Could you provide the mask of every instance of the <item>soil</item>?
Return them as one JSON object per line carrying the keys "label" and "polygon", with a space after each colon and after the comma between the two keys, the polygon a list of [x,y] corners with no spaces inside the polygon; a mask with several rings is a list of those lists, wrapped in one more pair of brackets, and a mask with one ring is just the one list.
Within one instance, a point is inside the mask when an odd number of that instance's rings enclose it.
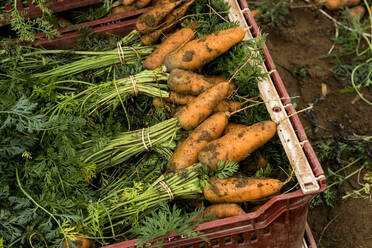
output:
{"label": "soil", "polygon": [[[261,25],[263,31],[269,34],[267,45],[290,96],[298,96],[294,100],[298,111],[313,104],[313,118],[312,122],[302,114],[300,117],[302,122],[307,130],[313,130],[312,136],[330,135],[334,129],[328,120],[335,120],[344,126],[345,130],[362,135],[372,135],[372,107],[360,100],[355,93],[340,93],[341,89],[349,86],[345,78],[335,78],[332,72],[334,61],[325,57],[333,44],[332,39],[335,35],[335,25],[315,8],[303,8],[292,8],[290,14],[283,22],[273,25]],[[372,204],[370,200],[350,198],[346,200],[340,199],[348,191],[360,188],[356,176],[340,186],[338,198],[333,208],[324,206],[310,209],[308,220],[317,243],[321,237],[318,247],[329,248],[372,248]],[[328,89],[326,95],[322,94],[322,85]],[[366,89],[363,93],[367,96],[372,96]],[[319,128],[313,129],[314,120]],[[322,165],[325,170],[328,165]],[[356,166],[350,170],[358,168],[357,164]]]}

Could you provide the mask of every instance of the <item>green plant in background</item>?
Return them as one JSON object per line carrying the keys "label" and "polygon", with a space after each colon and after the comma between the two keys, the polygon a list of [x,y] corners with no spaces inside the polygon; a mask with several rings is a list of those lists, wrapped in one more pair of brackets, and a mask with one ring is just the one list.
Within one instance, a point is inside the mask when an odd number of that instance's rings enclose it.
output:
{"label": "green plant in background", "polygon": [[25,41],[32,42],[36,39],[35,34],[41,32],[45,33],[46,37],[49,39],[55,38],[55,37],[59,36],[59,33],[53,26],[48,19],[51,17],[51,12],[46,6],[49,0],[33,0],[33,3],[37,5],[42,11],[42,16],[33,20],[24,18],[24,13],[20,12],[17,8],[17,0],[14,0],[13,7],[10,17],[11,18],[10,23],[11,27],[17,34],[20,40]]}
{"label": "green plant in background", "polygon": [[259,13],[255,18],[258,22],[263,23],[272,23],[284,20],[284,17],[289,14],[288,5],[288,1],[286,0],[281,0],[276,3],[273,2],[268,0],[264,0],[262,1],[254,2],[252,5],[252,9],[256,9],[260,11],[260,15]]}
{"label": "green plant in background", "polygon": [[349,8],[343,12],[341,24],[339,26],[339,35],[335,39],[335,43],[339,45],[339,49],[330,55],[337,60],[334,70],[334,74],[338,77],[346,77],[351,86],[341,91],[342,93],[351,92],[356,92],[362,100],[371,105],[372,105],[371,99],[367,99],[361,92],[361,89],[365,87],[371,90],[372,82],[372,40],[371,36],[372,32],[372,15],[367,1],[364,1],[368,14],[366,22],[363,22],[356,18],[351,16]]}
{"label": "green plant in background", "polygon": [[[316,196],[312,201],[311,206],[314,207],[323,203],[333,208],[337,191],[336,187],[338,187],[343,183],[350,179],[351,177],[358,176],[358,181],[361,186],[361,189],[349,192],[341,198],[346,199],[349,197],[356,197],[369,198],[371,197],[369,189],[371,185],[371,178],[370,178],[372,166],[372,136],[365,136],[352,135],[348,136],[339,136],[329,137],[313,143],[318,155],[318,157],[321,163],[325,163],[328,161],[337,161],[340,168],[334,169],[329,167],[327,170],[327,189],[321,194]],[[364,179],[365,183],[362,184],[359,177],[362,172],[365,173]],[[358,164],[358,169],[354,169],[350,172],[351,168],[353,168]]]}

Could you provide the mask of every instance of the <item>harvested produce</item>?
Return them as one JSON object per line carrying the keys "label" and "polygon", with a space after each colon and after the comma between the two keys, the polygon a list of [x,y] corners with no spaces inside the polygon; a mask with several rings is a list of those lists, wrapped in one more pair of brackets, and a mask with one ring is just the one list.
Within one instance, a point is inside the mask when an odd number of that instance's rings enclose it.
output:
{"label": "harvested produce", "polygon": [[263,121],[247,127],[242,130],[231,131],[227,133],[223,136],[209,143],[198,153],[198,158],[200,162],[211,167],[215,166],[219,160],[239,162],[248,156],[252,152],[258,148],[262,146],[274,136],[276,132],[276,124],[271,121]]}
{"label": "harvested produce", "polygon": [[327,0],[325,4],[326,8],[330,10],[336,10],[340,8],[345,7],[355,6],[359,4],[360,2],[360,0]]}
{"label": "harvested produce", "polygon": [[78,237],[71,241],[67,242],[65,239],[63,245],[64,248],[73,247],[71,243],[72,243],[78,248],[96,248],[94,241],[85,238],[79,237]]}
{"label": "harvested produce", "polygon": [[176,68],[171,71],[169,75],[169,78],[167,83],[170,90],[180,93],[184,94],[197,96],[198,95],[220,82],[218,82],[208,79],[202,75],[186,70]]}
{"label": "harvested produce", "polygon": [[218,204],[214,204],[209,206],[205,208],[204,213],[204,217],[211,215],[215,216],[220,219],[230,217],[242,215],[246,214],[246,213],[238,204],[234,203],[220,203]]}
{"label": "harvested produce", "polygon": [[177,68],[181,69],[194,70],[202,68],[206,64],[215,58],[219,56],[227,51],[234,45],[239,42],[244,38],[245,32],[244,28],[238,27],[232,28],[216,32],[201,38],[193,40],[189,42],[184,46],[180,49],[172,53],[168,54],[165,58],[164,63],[166,66],[168,71],[172,71],[172,70]]}
{"label": "harvested produce", "polygon": [[173,118],[150,127],[122,133],[98,148],[96,143],[90,140],[86,141],[81,144],[85,147],[79,151],[79,156],[81,159],[81,163],[87,166],[94,164],[96,173],[103,170],[120,164],[132,157],[145,151],[153,150],[158,152],[161,154],[170,153],[170,149],[174,148],[174,144],[172,141],[179,127],[177,119]]}
{"label": "harvested produce", "polygon": [[210,186],[205,186],[203,190],[204,196],[207,200],[213,203],[235,203],[251,201],[266,197],[274,194],[280,191],[286,182],[282,182],[276,179],[263,178],[259,178],[229,177],[231,178],[221,179],[211,178],[210,182]]}
{"label": "harvested produce", "polygon": [[164,57],[169,53],[173,51],[188,41],[194,38],[195,32],[190,28],[183,28],[172,34],[149,56],[143,62],[143,68],[152,70],[158,67],[163,64],[164,60]]}
{"label": "harvested produce", "polygon": [[171,112],[174,111],[175,108],[174,105],[171,104],[163,100],[163,98],[158,97],[154,97],[152,102],[154,107],[160,108],[162,109],[166,109],[166,110]]}
{"label": "harvested produce", "polygon": [[38,51],[29,55],[25,54],[26,57],[36,53],[41,54],[72,54],[83,55],[85,56],[76,61],[62,65],[47,71],[34,74],[32,76],[35,80],[39,79],[44,80],[56,80],[58,78],[62,79],[68,77],[90,70],[94,70],[110,66],[115,64],[122,63],[123,65],[132,64],[137,64],[139,59],[141,60],[153,52],[154,47],[133,45],[129,46],[125,46],[125,44],[132,44],[133,40],[137,40],[140,34],[136,31],[133,31],[126,36],[119,42],[120,48],[109,51],[100,51],[96,52],[92,51],[76,51],[54,50],[44,50]]}
{"label": "harvested produce", "polygon": [[138,9],[134,6],[115,6],[117,7],[113,7],[110,11],[110,16],[117,15],[129,12],[130,11],[132,11]]}
{"label": "harvested produce", "polygon": [[164,21],[160,26],[160,28],[149,33],[145,34],[141,37],[141,42],[145,45],[151,45],[157,42],[161,35],[165,33],[175,25],[180,18],[184,16],[186,12],[189,7],[194,1],[195,0],[192,0],[185,3],[179,7],[175,9],[166,17]]}
{"label": "harvested produce", "polygon": [[168,74],[163,71],[165,71],[164,67],[160,67],[155,70],[145,70],[135,75],[103,83],[97,85],[86,82],[79,82],[79,83],[88,85],[87,89],[71,96],[65,95],[58,104],[50,110],[51,115],[61,114],[65,105],[72,104],[72,103],[76,104],[77,110],[80,110],[80,114],[87,114],[89,115],[99,110],[103,112],[113,109],[117,106],[120,101],[125,101],[128,97],[139,94],[143,94],[154,97],[168,97],[167,86],[158,82],[168,79]]}
{"label": "harvested produce", "polygon": [[191,102],[195,99],[195,96],[187,95],[179,93],[172,91],[169,92],[169,97],[163,99],[166,101],[174,104],[185,105]]}
{"label": "harvested produce", "polygon": [[356,6],[352,8],[350,8],[350,12],[351,16],[355,17],[359,20],[362,19],[365,14],[365,10],[364,6],[358,5],[360,6]]}
{"label": "harvested produce", "polygon": [[214,114],[208,118],[192,131],[185,141],[183,141],[181,145],[177,147],[168,163],[167,170],[173,172],[177,172],[192,165],[197,162],[198,152],[209,142],[219,137],[222,133],[224,129],[228,122],[228,116],[223,112],[219,112]]}
{"label": "harvested produce", "polygon": [[177,117],[182,127],[186,130],[191,130],[197,126],[203,121],[212,113],[215,108],[227,95],[229,88],[229,83],[220,83],[207,90],[195,98],[196,99],[188,104],[178,112]]}
{"label": "harvested produce", "polygon": [[238,110],[246,103],[244,102],[225,101],[221,101],[216,107],[214,110],[216,112],[233,112]]}
{"label": "harvested produce", "polygon": [[259,15],[260,14],[260,10],[252,10],[251,13],[253,17],[255,17]]}
{"label": "harvested produce", "polygon": [[135,5],[138,9],[143,8],[150,4],[151,2],[151,0],[136,0],[134,3],[134,7]]}
{"label": "harvested produce", "polygon": [[136,29],[142,33],[148,33],[156,28],[160,23],[163,19],[165,17],[178,5],[183,1],[180,0],[178,1],[162,1],[161,4],[154,6],[154,8],[141,15],[137,20],[136,25]]}
{"label": "harvested produce", "polygon": [[244,130],[244,129],[248,127],[247,126],[243,124],[239,124],[233,123],[230,122],[226,127],[224,131],[224,135],[231,132],[236,132]]}

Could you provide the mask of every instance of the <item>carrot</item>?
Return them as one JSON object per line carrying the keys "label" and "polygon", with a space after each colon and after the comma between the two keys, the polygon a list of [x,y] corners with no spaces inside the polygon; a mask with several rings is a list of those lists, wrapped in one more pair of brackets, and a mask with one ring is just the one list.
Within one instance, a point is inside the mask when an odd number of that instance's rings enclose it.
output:
{"label": "carrot", "polygon": [[252,201],[266,197],[274,194],[280,191],[286,182],[281,182],[280,180],[267,178],[243,178],[231,177],[229,178],[221,179],[211,178],[209,187],[207,186],[203,188],[204,197],[209,201],[213,203],[234,202],[236,203],[241,202]]}
{"label": "carrot", "polygon": [[362,19],[365,14],[365,8],[363,6],[359,5],[359,6],[354,7],[350,9],[351,16],[352,16],[358,19],[358,20]]}
{"label": "carrot", "polygon": [[216,32],[198,39],[193,40],[189,42],[184,46],[180,49],[174,52],[167,55],[164,61],[168,71],[171,71],[176,68],[194,70],[199,69],[206,64],[215,58],[219,56],[227,51],[234,45],[239,42],[244,38],[245,32],[244,28],[238,27],[232,28]]}
{"label": "carrot", "polygon": [[242,124],[230,123],[229,123],[225,129],[224,131],[224,135],[230,132],[236,132],[238,129],[238,131],[240,130],[244,130],[247,126]]}
{"label": "carrot", "polygon": [[144,68],[152,70],[163,64],[164,58],[167,54],[173,51],[179,47],[186,42],[194,38],[195,33],[194,32],[191,28],[183,28],[169,36],[156,50],[143,61],[143,66]]}
{"label": "carrot", "polygon": [[187,95],[179,93],[172,91],[169,92],[169,96],[168,98],[164,98],[165,101],[169,102],[174,104],[185,105],[191,102],[195,99],[195,96]]}
{"label": "carrot", "polygon": [[156,107],[167,110],[167,111],[172,112],[176,109],[175,108],[172,104],[167,103],[160,98],[158,97],[154,97],[153,100],[153,106]]}
{"label": "carrot", "polygon": [[177,20],[184,16],[186,12],[189,7],[194,1],[195,0],[192,0],[175,9],[167,16],[166,17],[160,28],[150,33],[146,34],[141,37],[141,40],[144,45],[151,45],[157,42],[161,35],[165,33],[170,29],[176,24],[177,24]]}
{"label": "carrot", "polygon": [[214,110],[216,112],[232,112],[236,111],[240,109],[244,103],[245,102],[241,102],[225,101],[221,101]]}
{"label": "carrot", "polygon": [[212,167],[216,165],[219,160],[239,162],[248,156],[252,152],[263,145],[268,141],[275,135],[276,131],[276,124],[271,121],[263,121],[247,127],[243,130],[239,130],[227,133],[224,136],[209,143],[199,152],[198,157],[199,161],[206,165]]}
{"label": "carrot", "polygon": [[151,0],[136,0],[134,4],[138,9],[144,8],[145,7],[151,3]]}
{"label": "carrot", "polygon": [[128,6],[134,3],[136,0],[122,0],[120,1],[122,5],[127,6]]}
{"label": "carrot", "polygon": [[[184,94],[193,95],[195,96],[200,94],[206,90],[221,82],[214,81],[207,78],[200,74],[191,71],[180,69],[173,69],[170,73],[167,84],[169,88],[173,91]],[[230,87],[231,87],[230,91],[235,90],[235,85],[231,84]]]}
{"label": "carrot", "polygon": [[[96,248],[96,247],[95,243],[91,240],[85,238],[79,237],[72,241],[72,243],[78,248]],[[63,245],[64,248],[71,247],[71,245],[68,246],[66,240],[64,240]]]}
{"label": "carrot", "polygon": [[137,19],[136,26],[137,30],[141,32],[142,33],[147,33],[153,30],[163,19],[166,16],[179,4],[183,1],[177,1],[173,2],[169,1],[163,1],[162,4],[159,4],[152,9],[143,14]]}
{"label": "carrot", "polygon": [[255,17],[259,15],[260,15],[261,11],[260,13],[260,10],[252,10],[251,13],[253,17]]}
{"label": "carrot", "polygon": [[176,149],[171,158],[168,162],[167,170],[171,172],[178,172],[182,169],[186,168],[192,165],[197,162],[198,153],[208,142],[217,138],[221,135],[228,122],[228,116],[224,112],[220,112],[214,114],[201,123],[198,127],[196,127],[182,144]]}
{"label": "carrot", "polygon": [[204,211],[204,217],[211,215],[213,215],[220,219],[230,217],[242,215],[246,214],[246,213],[238,204],[234,203],[221,203],[217,204],[214,204],[207,207]]}
{"label": "carrot", "polygon": [[211,75],[206,76],[204,77],[211,81],[216,82],[214,83],[226,82],[228,81],[227,78],[226,78],[223,76]]}
{"label": "carrot", "polygon": [[117,15],[135,10],[138,9],[134,6],[119,6],[112,8],[110,11],[110,16]]}
{"label": "carrot", "polygon": [[204,92],[195,98],[195,100],[186,105],[177,115],[180,125],[186,130],[190,130],[196,127],[202,122],[212,113],[214,109],[219,103],[221,101],[226,97],[229,89],[229,83],[225,82],[224,83],[220,83],[209,89]]}
{"label": "carrot", "polygon": [[360,0],[328,0],[325,4],[326,8],[330,10],[336,10],[342,7],[348,7],[358,5],[360,2]]}

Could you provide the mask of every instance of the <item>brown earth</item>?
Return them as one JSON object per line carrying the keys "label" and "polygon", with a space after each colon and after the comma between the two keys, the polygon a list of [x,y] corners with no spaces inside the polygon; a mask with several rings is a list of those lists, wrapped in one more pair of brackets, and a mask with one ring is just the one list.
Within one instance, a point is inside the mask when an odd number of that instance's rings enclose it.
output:
{"label": "brown earth", "polygon": [[[281,24],[271,25],[261,25],[264,32],[269,33],[267,45],[290,95],[300,97],[294,99],[298,110],[305,108],[314,103],[313,112],[317,125],[329,129],[334,129],[327,120],[336,120],[345,127],[348,132],[364,135],[372,135],[372,107],[360,100],[355,93],[340,93],[340,90],[348,86],[345,78],[335,78],[332,73],[333,61],[325,57],[333,43],[331,39],[335,34],[335,25],[315,8],[308,8],[292,8],[289,16]],[[322,206],[310,210],[308,220],[317,243],[322,235],[319,247],[328,248],[372,248],[372,204],[370,200],[350,198],[346,200],[340,199],[348,191],[360,188],[356,176],[341,186],[334,208]],[[311,130],[311,122],[301,114],[301,119],[306,129]],[[326,84],[327,90],[326,97],[322,96],[322,84]],[[320,136],[326,132],[321,128],[314,135]],[[363,91],[365,95],[372,96],[371,92]],[[349,170],[358,168],[358,164]],[[293,71],[297,71],[297,75],[293,75]],[[325,170],[328,165],[322,165]],[[301,67],[303,75],[301,75]]]}

